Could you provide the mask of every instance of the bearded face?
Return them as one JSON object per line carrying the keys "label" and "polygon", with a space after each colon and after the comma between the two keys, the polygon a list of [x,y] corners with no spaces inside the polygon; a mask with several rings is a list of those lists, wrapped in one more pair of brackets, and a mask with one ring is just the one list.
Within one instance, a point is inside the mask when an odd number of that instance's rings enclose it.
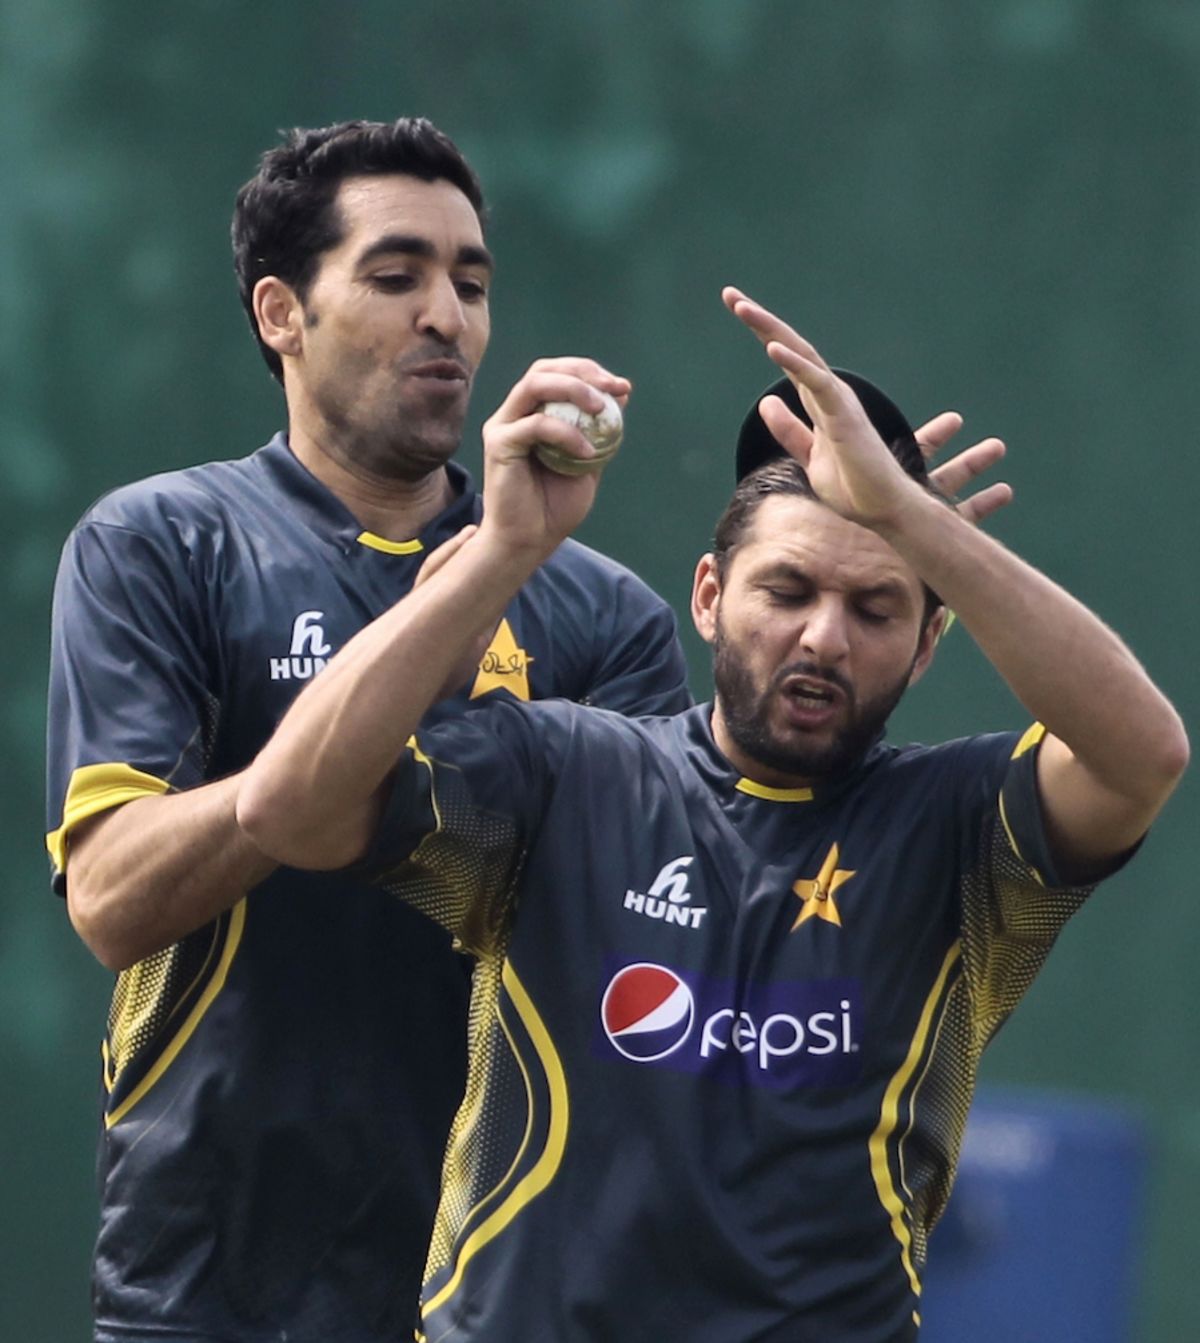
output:
{"label": "bearded face", "polygon": [[835,776],[854,766],[883,732],[890,715],[903,694],[912,671],[912,662],[889,684],[861,703],[850,681],[837,670],[800,660],[779,668],[764,687],[757,687],[750,669],[718,619],[714,653],[714,683],[726,730],[742,754],[795,779],[818,780]]}
{"label": "bearded face", "polygon": [[712,725],[716,743],[743,775],[768,786],[793,787],[851,769],[882,733],[898,700],[929,663],[943,616],[926,611],[924,589],[917,574],[881,537],[842,518],[810,497],[776,494],[762,500],[735,551],[720,565],[712,554],[700,560],[693,592],[693,613],[699,631],[714,648],[715,702]]}

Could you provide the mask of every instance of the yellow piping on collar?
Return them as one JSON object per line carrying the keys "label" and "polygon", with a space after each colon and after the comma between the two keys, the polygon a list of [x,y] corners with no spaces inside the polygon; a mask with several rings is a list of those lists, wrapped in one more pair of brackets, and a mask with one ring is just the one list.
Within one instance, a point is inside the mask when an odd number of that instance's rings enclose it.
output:
{"label": "yellow piping on collar", "polygon": [[739,779],[735,787],[739,791],[755,797],[778,802],[805,802],[813,800],[813,789],[804,787],[798,788],[773,788],[743,777]]}
{"label": "yellow piping on collar", "polygon": [[424,550],[424,545],[419,539],[398,542],[389,540],[365,530],[356,537],[357,542],[369,548],[385,553],[395,555],[408,555],[418,553]]}

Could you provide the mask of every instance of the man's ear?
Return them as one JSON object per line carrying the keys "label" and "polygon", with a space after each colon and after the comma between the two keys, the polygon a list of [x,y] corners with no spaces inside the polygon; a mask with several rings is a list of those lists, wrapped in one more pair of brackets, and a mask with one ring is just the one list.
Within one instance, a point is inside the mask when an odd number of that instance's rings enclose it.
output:
{"label": "man's ear", "polygon": [[292,287],[276,276],[265,276],[256,283],[252,296],[253,311],[262,342],[281,356],[295,356],[301,352],[304,317],[302,304]]}
{"label": "man's ear", "polygon": [[932,661],[936,647],[947,627],[948,613],[945,606],[939,606],[926,623],[920,635],[915,661],[907,683],[911,687],[921,678]]}
{"label": "man's ear", "polygon": [[716,639],[717,617],[721,588],[715,556],[709,552],[700,558],[695,571],[691,601],[691,612],[695,628],[706,643],[712,644]]}

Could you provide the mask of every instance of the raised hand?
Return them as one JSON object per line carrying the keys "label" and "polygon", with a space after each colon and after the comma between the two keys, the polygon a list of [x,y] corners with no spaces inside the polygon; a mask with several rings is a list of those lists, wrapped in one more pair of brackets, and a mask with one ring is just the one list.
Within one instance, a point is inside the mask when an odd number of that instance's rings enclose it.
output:
{"label": "raised hand", "polygon": [[881,440],[853,390],[834,373],[813,345],[776,315],[733,287],[726,287],[722,296],[729,310],[761,340],[769,357],[791,380],[814,426],[811,430],[776,396],[766,396],[758,407],[768,429],[784,449],[804,466],[815,493],[827,506],[849,520],[871,527],[890,519],[916,487]]}

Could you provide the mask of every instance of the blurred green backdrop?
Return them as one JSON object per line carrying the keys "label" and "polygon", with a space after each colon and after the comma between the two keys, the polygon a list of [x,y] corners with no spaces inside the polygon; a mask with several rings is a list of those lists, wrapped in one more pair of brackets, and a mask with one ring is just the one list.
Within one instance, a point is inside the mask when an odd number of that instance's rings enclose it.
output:
{"label": "blurred green backdrop", "polygon": [[[87,1336],[87,1264],[95,1215],[92,1173],[99,1035],[110,981],[79,944],[46,884],[41,787],[48,601],[57,551],[70,525],[98,492],[139,475],[254,449],[280,425],[282,406],[244,327],[227,256],[231,198],[279,127],[422,112],[450,131],[474,161],[490,191],[499,273],[493,296],[494,343],[478,387],[466,461],[478,464],[477,424],[536,355],[592,353],[637,381],[626,446],[584,537],[633,565],[685,613],[692,563],[731,484],[730,443],[741,414],[772,371],[719,305],[719,285],[734,281],[792,317],[833,359],[873,375],[917,417],[954,405],[974,435],[1002,434],[1018,499],[993,529],[1090,603],[1127,636],[1195,727],[1200,697],[1195,382],[1200,344],[1200,8],[1173,0],[887,0],[868,5],[782,0],[444,3],[199,0],[151,7],[114,0],[6,0],[0,7],[0,100],[5,204],[0,209],[0,493],[8,545],[4,574],[4,851],[10,873],[0,913],[0,1046],[3,1062],[0,1336],[8,1343],[62,1343]],[[1156,1148],[1143,1254],[1139,1340],[1178,1343],[1200,1317],[1192,1217],[1200,1196],[1200,1054],[1191,1031],[1200,931],[1193,879],[1200,857],[1193,774],[1130,873],[1112,882],[1079,919],[985,1064],[985,1081],[1059,1087],[1131,1101],[1147,1118]],[[959,629],[895,726],[897,739],[1021,725],[1022,714]],[[707,657],[689,641],[696,693],[708,694]]]}

